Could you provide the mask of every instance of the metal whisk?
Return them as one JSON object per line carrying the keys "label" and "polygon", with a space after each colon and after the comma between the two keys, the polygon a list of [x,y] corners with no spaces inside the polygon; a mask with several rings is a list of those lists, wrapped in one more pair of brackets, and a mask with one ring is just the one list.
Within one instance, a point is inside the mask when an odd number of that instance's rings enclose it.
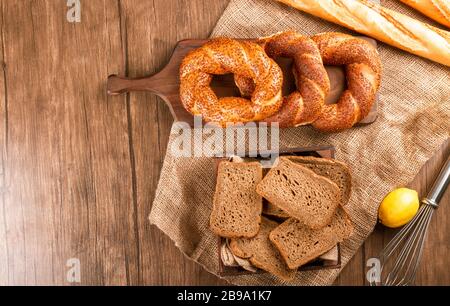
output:
{"label": "metal whisk", "polygon": [[[441,199],[450,181],[450,156],[446,162],[426,198],[422,199],[422,204],[417,214],[410,223],[405,226],[392,240],[385,248],[380,255],[379,259],[381,264],[381,269],[380,273],[382,285],[393,286],[405,286],[413,284],[418,267],[420,262],[428,228],[434,212],[438,207]],[[383,281],[383,268],[386,268],[390,260],[395,260],[392,269]],[[392,257],[395,252],[400,252],[396,258]]]}

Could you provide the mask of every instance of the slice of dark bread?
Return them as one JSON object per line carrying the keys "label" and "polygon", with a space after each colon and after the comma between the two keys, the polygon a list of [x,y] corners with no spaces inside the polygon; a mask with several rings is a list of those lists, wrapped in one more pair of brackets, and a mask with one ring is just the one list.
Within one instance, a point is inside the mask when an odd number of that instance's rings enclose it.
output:
{"label": "slice of dark bread", "polygon": [[269,172],[257,187],[257,192],[270,202],[283,210],[292,217],[297,219],[309,227],[316,229],[321,228],[330,223],[336,209],[340,202],[340,191],[337,185],[327,178],[318,175],[302,165],[293,162],[287,159],[281,158],[276,166],[272,168]]}
{"label": "slice of dark bread", "polygon": [[263,201],[263,214],[267,216],[274,217],[282,219],[286,219],[290,218],[289,214],[288,214],[280,208],[267,201]]}
{"label": "slice of dark bread", "polygon": [[295,219],[291,218],[287,220],[271,232],[269,236],[271,241],[279,251],[290,269],[295,269],[305,264],[318,257],[343,240],[349,238],[353,231],[353,225],[347,214],[342,207],[339,207],[334,215],[330,224],[320,229],[311,229]]}
{"label": "slice of dark bread", "polygon": [[233,254],[238,257],[249,259],[253,265],[270,273],[286,281],[292,280],[295,276],[296,270],[289,269],[278,251],[272,244],[269,239],[269,235],[271,231],[278,227],[278,223],[263,217],[259,233],[253,238],[246,238],[232,239],[230,243],[230,248]]}
{"label": "slice of dark bread", "polygon": [[210,228],[217,235],[228,238],[234,238],[245,237],[250,238],[257,235],[260,227],[262,208],[262,197],[256,193],[256,186],[262,179],[262,168],[259,162],[243,163],[236,163],[224,161],[219,164],[218,171],[216,189],[213,202],[213,206],[210,218]]}
{"label": "slice of dark bread", "polygon": [[328,178],[337,184],[341,191],[342,200],[341,205],[345,206],[348,202],[350,198],[351,194],[352,182],[350,170],[346,164],[336,160],[323,158],[319,158],[308,156],[307,157],[301,156],[285,156],[284,158],[288,159],[296,163],[299,163],[313,171],[317,174]]}

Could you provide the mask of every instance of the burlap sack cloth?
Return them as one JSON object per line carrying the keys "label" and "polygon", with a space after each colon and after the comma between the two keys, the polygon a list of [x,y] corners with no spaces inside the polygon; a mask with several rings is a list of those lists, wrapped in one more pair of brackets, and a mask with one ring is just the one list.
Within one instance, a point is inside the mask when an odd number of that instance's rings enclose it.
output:
{"label": "burlap sack cloth", "polygon": [[[282,130],[280,134],[280,147],[290,147],[320,145],[332,145],[336,147],[336,158],[351,166],[354,187],[348,209],[355,224],[355,234],[342,245],[343,267],[349,261],[373,229],[377,219],[377,208],[386,193],[398,186],[407,185],[415,176],[423,165],[449,136],[450,128],[450,69],[395,49],[381,43],[379,49],[384,67],[383,81],[380,93],[379,119],[373,124],[362,128],[356,128],[337,134],[327,135],[321,134],[308,127]],[[218,268],[218,246],[217,239],[208,228],[209,218],[214,190],[214,160],[207,158],[176,158],[172,156],[171,147],[175,135],[171,135],[170,140],[150,218],[151,223],[158,227],[171,238],[183,253],[216,275]],[[245,38],[264,36],[287,29],[295,29],[306,35],[329,31],[347,32],[347,30],[272,1],[256,0],[232,0],[213,32],[212,36],[222,36]],[[323,270],[299,273],[292,285],[321,285],[332,284],[340,270]],[[226,277],[230,283],[241,285],[277,285],[283,283],[268,274]],[[419,19],[423,18],[395,1],[382,1],[383,5]]]}

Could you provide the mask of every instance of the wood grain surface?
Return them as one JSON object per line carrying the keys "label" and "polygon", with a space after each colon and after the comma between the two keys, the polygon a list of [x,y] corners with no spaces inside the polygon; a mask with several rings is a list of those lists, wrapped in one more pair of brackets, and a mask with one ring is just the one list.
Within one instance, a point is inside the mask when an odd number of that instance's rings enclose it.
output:
{"label": "wood grain surface", "polygon": [[[0,59],[1,63],[0,88],[0,285],[69,285],[66,276],[68,259],[80,258],[82,285],[221,285],[225,283],[184,257],[167,237],[149,224],[148,220],[172,122],[170,111],[163,101],[149,93],[132,93],[125,96],[107,97],[105,87],[106,77],[112,73],[134,77],[151,74],[160,70],[167,62],[177,41],[189,38],[207,38],[229,0],[106,0],[82,1],[81,23],[69,23],[66,19],[67,10],[66,1],[41,0],[1,1],[0,26]],[[418,279],[419,284],[450,284],[450,274],[446,272],[450,263],[450,204],[450,195],[447,191],[442,206],[433,218]],[[393,233],[380,227],[367,241],[341,275],[335,284],[360,285],[365,284],[366,260],[376,255]],[[423,194],[428,190],[450,148],[448,141],[430,162],[426,165],[412,185]]]}

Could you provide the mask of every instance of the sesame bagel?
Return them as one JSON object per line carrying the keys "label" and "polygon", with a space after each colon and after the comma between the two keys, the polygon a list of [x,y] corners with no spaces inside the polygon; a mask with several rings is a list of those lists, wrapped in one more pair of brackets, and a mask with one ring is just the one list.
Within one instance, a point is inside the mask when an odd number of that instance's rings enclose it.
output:
{"label": "sesame bagel", "polygon": [[[259,39],[258,43],[262,45],[268,56],[272,58],[282,57],[294,59],[293,71],[296,81],[297,90],[284,97],[283,104],[279,112],[272,116],[263,120],[266,122],[279,122],[280,127],[292,127],[310,124],[318,118],[322,111],[325,99],[330,89],[330,83],[325,69],[322,60],[320,52],[314,41],[293,31],[278,33],[268,37]],[[244,96],[250,94],[253,89],[251,80],[242,80],[242,76],[235,76],[236,84]]]}
{"label": "sesame bagel", "polygon": [[[224,126],[228,123],[259,121],[271,116],[278,112],[282,103],[282,96],[281,92],[283,77],[281,69],[271,58],[267,56],[262,47],[255,43],[244,41],[239,41],[227,38],[217,38],[211,40],[198,49],[192,51],[183,59],[180,69],[180,96],[183,106],[194,115],[201,115],[206,122],[214,122]],[[249,100],[242,97],[230,97],[218,98],[210,86],[213,75],[220,75],[230,73],[252,80],[256,86]]]}
{"label": "sesame bagel", "polygon": [[324,65],[334,65],[332,66],[344,65],[346,69],[347,89],[341,96],[336,104],[326,105],[318,119],[312,124],[314,128],[326,132],[337,132],[350,128],[363,119],[368,115],[376,98],[376,94],[380,86],[381,80],[381,61],[378,53],[375,47],[365,40],[348,35],[339,33],[323,33],[312,37],[312,39],[317,45],[320,51]]}

